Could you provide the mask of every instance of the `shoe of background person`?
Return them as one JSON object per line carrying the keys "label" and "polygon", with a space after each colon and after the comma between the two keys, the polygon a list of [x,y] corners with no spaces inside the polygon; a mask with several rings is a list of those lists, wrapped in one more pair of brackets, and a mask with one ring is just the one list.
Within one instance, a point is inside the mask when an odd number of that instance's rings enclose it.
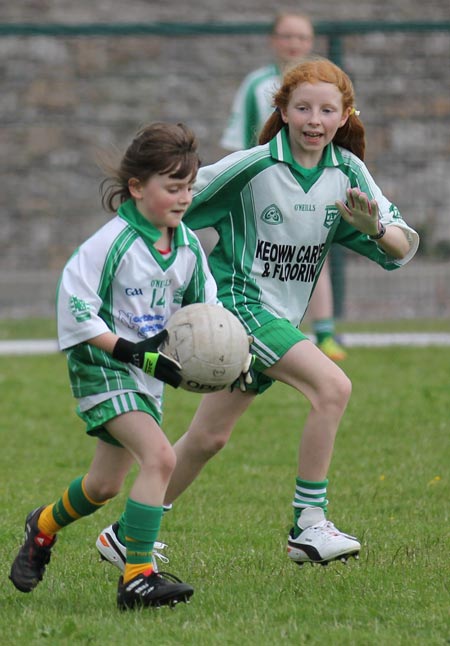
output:
{"label": "shoe of background person", "polygon": [[347,353],[341,345],[332,337],[328,337],[316,346],[329,358],[334,361],[341,361],[347,358]]}
{"label": "shoe of background person", "polygon": [[25,539],[12,565],[9,577],[16,588],[22,592],[26,593],[32,591],[43,578],[46,566],[50,562],[51,550],[57,540],[57,536],[54,536],[50,544],[44,545],[44,539],[38,528],[37,523],[39,517],[45,506],[42,506],[29,513],[26,519],[25,526]]}
{"label": "shoe of background person", "polygon": [[[334,560],[341,560],[345,563],[350,556],[358,558],[361,546],[356,537],[346,534],[337,529],[331,521],[326,520],[323,510],[319,508],[309,508],[302,512],[299,522],[300,534],[294,539],[294,528],[291,529],[288,539],[287,551],[289,558],[300,565],[304,563],[319,563],[324,565]],[[302,530],[302,523],[306,522],[307,526]],[[314,522],[310,526],[308,519]]]}
{"label": "shoe of background person", "polygon": [[157,607],[165,605],[174,606],[180,602],[188,602],[194,591],[192,587],[188,584],[184,583],[174,575],[164,572],[154,572],[146,576],[142,574],[135,577],[124,584],[122,575],[119,580],[117,594],[117,604],[119,609],[125,610],[142,607]]}
{"label": "shoe of background person", "polygon": [[[120,540],[118,536],[118,530],[119,524],[116,522],[103,530],[99,535],[96,542],[96,546],[102,559],[110,563],[115,566],[123,572],[125,566],[126,556],[126,546]],[[152,563],[154,571],[158,573],[158,568],[157,559],[165,564],[169,562],[168,557],[161,553],[168,545],[157,541],[154,545],[152,556]]]}

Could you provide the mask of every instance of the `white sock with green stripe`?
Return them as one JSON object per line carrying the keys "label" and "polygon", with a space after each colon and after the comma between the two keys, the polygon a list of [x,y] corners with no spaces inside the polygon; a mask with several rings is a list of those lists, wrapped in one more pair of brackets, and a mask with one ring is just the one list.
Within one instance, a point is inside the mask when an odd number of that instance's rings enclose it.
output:
{"label": "white sock with green stripe", "polygon": [[309,510],[312,508],[320,509],[325,514],[327,507],[327,490],[328,480],[321,481],[317,482],[304,480],[297,476],[296,481],[295,496],[292,504],[294,508],[294,539],[298,536],[302,530],[311,525],[311,520],[315,515],[307,513],[304,518],[305,522],[303,523],[301,518],[303,510]]}

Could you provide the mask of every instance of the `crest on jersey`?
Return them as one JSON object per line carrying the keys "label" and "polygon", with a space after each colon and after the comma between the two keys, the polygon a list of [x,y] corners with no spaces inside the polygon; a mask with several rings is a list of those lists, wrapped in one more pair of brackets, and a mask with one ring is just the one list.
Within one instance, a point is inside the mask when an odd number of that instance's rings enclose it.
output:
{"label": "crest on jersey", "polygon": [[336,206],[334,205],[327,205],[325,208],[325,214],[324,225],[328,230],[332,226],[334,221],[335,221],[339,214],[339,212]]}
{"label": "crest on jersey", "polygon": [[176,304],[182,304],[184,296],[186,289],[186,285],[184,282],[180,287],[175,290],[173,294],[173,303]]}
{"label": "crest on jersey", "polygon": [[393,204],[390,205],[389,211],[393,219],[401,219],[401,215],[397,207]]}
{"label": "crest on jersey", "polygon": [[273,225],[281,224],[283,221],[283,217],[281,212],[278,207],[274,204],[273,204],[264,209],[261,215],[261,218],[265,223]]}
{"label": "crest on jersey", "polygon": [[73,294],[69,300],[69,306],[72,314],[77,322],[82,322],[91,319],[90,306],[87,302],[80,298],[74,295]]}

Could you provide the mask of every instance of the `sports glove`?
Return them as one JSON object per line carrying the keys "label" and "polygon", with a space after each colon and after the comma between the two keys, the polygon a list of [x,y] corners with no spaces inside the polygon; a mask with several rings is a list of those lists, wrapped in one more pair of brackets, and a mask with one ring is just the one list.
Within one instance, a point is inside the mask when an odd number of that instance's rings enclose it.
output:
{"label": "sports glove", "polygon": [[163,330],[154,336],[137,343],[134,343],[123,338],[119,338],[113,350],[112,356],[114,358],[142,369],[146,373],[176,388],[180,385],[182,378],[180,373],[181,365],[176,361],[163,353],[158,351],[159,347],[168,335],[167,330]]}
{"label": "sports glove", "polygon": [[[242,371],[238,378],[231,384],[229,388],[231,392],[237,387],[243,392],[247,392],[247,387],[253,383],[253,375],[254,377],[253,367],[256,357],[250,353],[249,353],[242,369]],[[248,336],[248,341],[250,346],[254,340],[253,336]]]}
{"label": "sports glove", "polygon": [[255,356],[249,353],[246,361],[244,365],[241,373],[238,378],[231,387],[232,391],[234,387],[237,384],[242,392],[247,392],[247,387],[253,383],[253,364],[256,358]]}
{"label": "sports glove", "polygon": [[347,189],[347,203],[345,204],[341,201],[336,201],[335,205],[338,209],[343,219],[361,232],[370,236],[377,236],[380,231],[380,219],[378,206],[376,200],[369,200],[368,196],[358,188],[356,187]]}

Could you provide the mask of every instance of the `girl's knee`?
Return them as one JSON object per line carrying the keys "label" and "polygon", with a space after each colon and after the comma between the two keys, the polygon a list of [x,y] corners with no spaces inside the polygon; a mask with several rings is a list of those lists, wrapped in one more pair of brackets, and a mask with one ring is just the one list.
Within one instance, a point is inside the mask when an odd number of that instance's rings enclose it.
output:
{"label": "girl's knee", "polygon": [[176,455],[174,450],[172,446],[168,443],[164,448],[161,454],[161,466],[163,471],[170,476],[173,472],[175,468],[176,464]]}
{"label": "girl's knee", "polygon": [[119,483],[115,481],[101,481],[95,482],[90,483],[89,488],[86,487],[88,491],[89,497],[93,500],[100,503],[113,498],[120,492],[122,483]]}
{"label": "girl's knee", "polygon": [[352,383],[346,374],[342,372],[340,376],[339,383],[339,391],[340,397],[346,404],[349,400],[352,392]]}
{"label": "girl's knee", "polygon": [[202,430],[195,433],[195,449],[197,453],[200,453],[207,459],[211,458],[222,449],[227,443],[231,433],[231,429],[227,428],[216,428],[202,428]]}
{"label": "girl's knee", "polygon": [[229,438],[229,433],[225,434],[216,434],[206,435],[204,443],[203,448],[206,453],[212,456],[222,450],[227,443]]}
{"label": "girl's knee", "polygon": [[142,460],[141,469],[151,472],[159,471],[163,480],[169,480],[176,466],[176,455],[174,449],[168,441],[166,442],[162,442],[158,447],[154,447],[152,451]]}
{"label": "girl's knee", "polygon": [[335,408],[342,411],[346,408],[352,392],[352,383],[345,373],[336,366],[337,370],[335,371],[322,381],[318,395],[318,404],[320,408]]}

